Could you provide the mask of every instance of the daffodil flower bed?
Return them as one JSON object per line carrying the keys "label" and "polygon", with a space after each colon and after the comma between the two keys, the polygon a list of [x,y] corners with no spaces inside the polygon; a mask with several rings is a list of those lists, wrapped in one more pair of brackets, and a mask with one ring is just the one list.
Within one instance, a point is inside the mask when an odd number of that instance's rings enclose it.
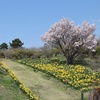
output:
{"label": "daffodil flower bed", "polygon": [[20,88],[22,91],[23,89],[23,91],[29,98],[29,100],[39,100],[39,98],[35,95],[34,95],[30,89],[26,87],[22,81],[18,79],[16,75],[8,68],[7,67],[6,65],[1,62],[0,63],[1,67],[5,69],[12,78],[17,84]]}
{"label": "daffodil flower bed", "polygon": [[26,60],[18,60],[19,63],[25,64],[34,68],[35,69],[37,69],[46,73],[62,81],[63,82],[65,82],[65,80],[68,80],[68,86],[75,88],[73,89],[78,89],[85,92],[91,90],[93,87],[96,88],[100,87],[100,84],[96,85],[92,83],[96,81],[95,80],[100,82],[100,73],[97,72],[93,72],[91,69],[84,66],[78,65],[59,65],[56,63],[50,64],[46,64],[39,62],[41,63],[33,63],[32,61]]}

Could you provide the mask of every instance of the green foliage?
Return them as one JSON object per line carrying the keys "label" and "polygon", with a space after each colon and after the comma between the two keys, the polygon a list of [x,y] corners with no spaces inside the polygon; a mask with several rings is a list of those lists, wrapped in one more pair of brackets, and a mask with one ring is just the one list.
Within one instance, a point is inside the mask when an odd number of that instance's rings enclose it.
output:
{"label": "green foliage", "polygon": [[12,43],[10,43],[11,48],[18,48],[22,47],[22,46],[24,43],[23,44],[19,38],[15,38],[17,39],[12,40]]}
{"label": "green foliage", "polygon": [[98,46],[96,50],[96,54],[99,55],[100,55],[100,46]]}
{"label": "green foliage", "polygon": [[16,50],[12,50],[14,51],[12,55],[12,58],[17,59],[28,58],[32,58],[34,55],[34,51],[30,50],[20,49],[14,49]]}
{"label": "green foliage", "polygon": [[7,75],[7,73],[1,66],[0,69],[0,75]]}
{"label": "green foliage", "polygon": [[52,55],[50,57],[59,55],[60,53],[60,51],[58,49],[54,48],[53,47],[50,51],[50,55]]}
{"label": "green foliage", "polygon": [[8,45],[5,43],[3,43],[0,45],[0,49],[8,49]]}
{"label": "green foliage", "polygon": [[0,58],[4,58],[5,56],[4,52],[1,52],[0,50]]}
{"label": "green foliage", "polygon": [[12,49],[4,50],[0,51],[0,57],[1,57],[5,58],[3,57],[11,59],[16,59],[29,58],[33,58],[34,54],[35,56],[35,51],[30,49],[18,48],[14,49]]}
{"label": "green foliage", "polygon": [[53,63],[57,62],[59,64],[66,64],[66,59],[60,59],[57,57],[51,57],[48,61],[48,63]]}

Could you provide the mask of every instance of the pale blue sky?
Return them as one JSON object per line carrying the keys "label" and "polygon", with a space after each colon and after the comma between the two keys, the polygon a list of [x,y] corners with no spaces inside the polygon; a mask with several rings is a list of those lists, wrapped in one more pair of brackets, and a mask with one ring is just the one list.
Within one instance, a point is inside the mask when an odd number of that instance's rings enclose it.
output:
{"label": "pale blue sky", "polygon": [[77,24],[81,25],[83,21],[86,21],[92,24],[92,23],[96,24],[96,29],[95,33],[99,38],[100,36],[100,0],[0,0],[0,44],[4,42],[6,42],[9,46],[9,42],[10,42],[16,38],[19,38],[23,43],[24,41],[24,47],[30,48],[33,47],[38,47],[42,46],[43,42],[41,41],[40,36],[47,32],[54,23],[58,21],[63,17],[68,18],[74,22],[76,26]]}

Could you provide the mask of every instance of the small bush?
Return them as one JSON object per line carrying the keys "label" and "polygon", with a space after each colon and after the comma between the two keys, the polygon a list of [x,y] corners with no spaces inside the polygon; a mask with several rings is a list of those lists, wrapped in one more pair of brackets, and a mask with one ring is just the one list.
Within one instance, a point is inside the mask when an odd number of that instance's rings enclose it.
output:
{"label": "small bush", "polygon": [[5,54],[2,52],[0,52],[0,58],[5,58]]}

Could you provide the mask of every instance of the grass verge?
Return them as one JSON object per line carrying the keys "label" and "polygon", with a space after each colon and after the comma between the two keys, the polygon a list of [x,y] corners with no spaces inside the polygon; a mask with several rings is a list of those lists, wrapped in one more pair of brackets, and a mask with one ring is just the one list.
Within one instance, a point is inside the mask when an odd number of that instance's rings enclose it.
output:
{"label": "grass verge", "polygon": [[2,69],[0,65],[0,100],[8,100],[6,99],[13,100],[28,100],[28,98],[20,89],[8,74],[3,68]]}

